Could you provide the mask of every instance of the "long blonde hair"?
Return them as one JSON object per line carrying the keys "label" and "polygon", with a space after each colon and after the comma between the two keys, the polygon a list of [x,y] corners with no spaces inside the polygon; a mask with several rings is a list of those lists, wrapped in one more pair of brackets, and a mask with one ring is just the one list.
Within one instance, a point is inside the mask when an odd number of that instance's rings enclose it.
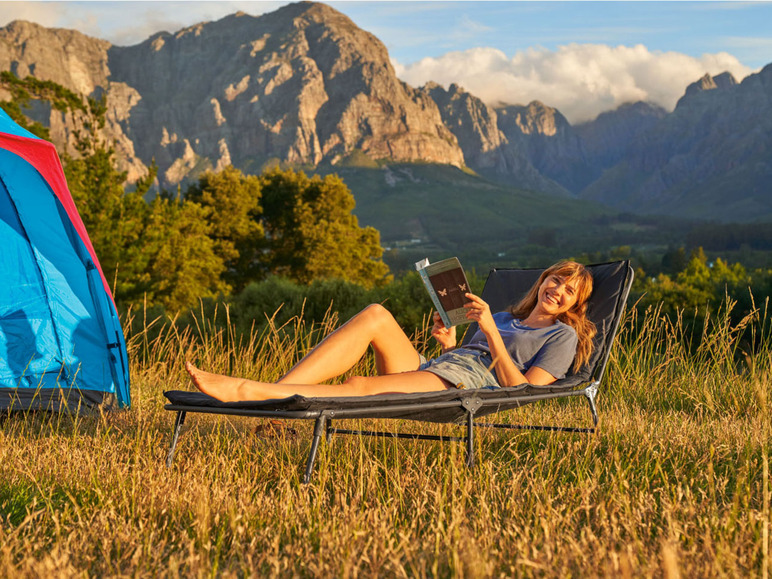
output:
{"label": "long blonde hair", "polygon": [[587,307],[587,302],[592,292],[593,286],[593,280],[591,274],[581,264],[571,261],[561,261],[545,270],[523,299],[515,305],[509,307],[507,311],[520,320],[528,317],[537,304],[539,287],[549,276],[554,275],[561,277],[568,283],[572,283],[577,291],[576,303],[567,311],[557,316],[558,320],[572,327],[576,331],[578,339],[577,350],[574,365],[576,371],[588,362],[593,349],[593,338],[597,332],[595,325],[586,317]]}

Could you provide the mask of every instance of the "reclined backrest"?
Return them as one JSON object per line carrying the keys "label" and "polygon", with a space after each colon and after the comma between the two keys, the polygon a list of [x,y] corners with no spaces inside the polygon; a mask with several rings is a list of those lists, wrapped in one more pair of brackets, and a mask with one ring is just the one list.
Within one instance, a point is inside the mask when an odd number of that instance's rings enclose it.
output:
{"label": "reclined backrest", "polygon": [[[594,348],[589,363],[582,368],[575,369],[559,384],[574,384],[593,380],[600,381],[604,372],[612,342],[617,330],[633,279],[633,272],[629,260],[586,266],[593,277],[593,292],[588,303],[588,316],[595,324],[598,332],[594,339]],[[509,305],[517,303],[538,280],[545,268],[539,269],[493,269],[487,278],[482,295],[494,313],[505,310]],[[469,340],[476,330],[476,323],[466,331],[465,340]]]}

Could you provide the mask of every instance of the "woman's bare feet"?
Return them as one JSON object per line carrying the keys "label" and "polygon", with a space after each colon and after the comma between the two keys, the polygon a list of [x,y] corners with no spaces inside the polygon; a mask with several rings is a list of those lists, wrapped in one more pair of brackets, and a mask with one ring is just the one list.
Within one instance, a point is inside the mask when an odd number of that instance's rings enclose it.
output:
{"label": "woman's bare feet", "polygon": [[190,362],[186,362],[185,367],[195,386],[202,392],[223,402],[228,402],[245,400],[242,386],[245,384],[246,380],[207,372],[201,370],[192,365]]}

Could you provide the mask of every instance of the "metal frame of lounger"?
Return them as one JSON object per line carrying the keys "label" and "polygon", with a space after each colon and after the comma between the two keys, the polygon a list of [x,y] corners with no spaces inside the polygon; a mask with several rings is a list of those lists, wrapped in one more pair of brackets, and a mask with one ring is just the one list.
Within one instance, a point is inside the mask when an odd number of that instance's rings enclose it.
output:
{"label": "metal frame of lounger", "polygon": [[[312,401],[315,408],[293,410],[291,400],[238,403],[220,403],[203,394],[194,392],[165,392],[170,401],[164,408],[177,413],[166,465],[171,467],[181,429],[189,412],[198,413],[265,418],[315,420],[313,437],[302,482],[308,483],[311,477],[320,441],[323,435],[329,441],[333,434],[355,434],[366,436],[459,442],[466,442],[466,465],[472,468],[475,464],[474,427],[589,433],[594,433],[599,422],[595,401],[605,370],[613,342],[633,280],[633,271],[628,261],[588,266],[591,272],[610,268],[619,279],[614,294],[613,314],[605,316],[611,323],[596,346],[595,358],[591,373],[587,372],[578,384],[569,378],[547,387],[529,385],[497,390],[462,390],[433,395],[388,395],[326,399],[322,398],[308,399],[292,397],[300,401]],[[516,408],[536,401],[582,396],[588,401],[593,421],[593,428],[488,423],[474,422],[477,413],[488,414]],[[466,429],[466,436],[448,436],[362,430],[340,429],[332,426],[333,420],[349,419],[386,418],[434,421],[429,418],[409,418],[418,410],[429,415],[437,411],[456,411],[452,419],[438,422],[460,422],[461,416]],[[482,295],[492,306],[510,302],[525,290],[510,287],[502,293],[488,288],[493,275],[519,275],[527,271],[526,282],[521,285],[527,289],[543,270],[492,270]],[[466,335],[470,337],[475,328],[471,327]],[[368,406],[360,405],[365,398]]]}
{"label": "metal frame of lounger", "polygon": [[[401,413],[415,410],[416,404],[408,404],[400,406],[374,406],[370,408],[330,408],[322,410],[304,411],[259,410],[244,408],[229,408],[173,403],[165,405],[166,410],[177,412],[171,443],[167,457],[167,467],[171,467],[181,429],[189,412],[196,413],[279,419],[315,419],[315,424],[311,447],[308,457],[303,481],[308,484],[313,469],[320,440],[324,435],[329,442],[333,434],[356,434],[367,436],[466,443],[466,465],[472,467],[475,463],[474,440],[474,427],[482,427],[506,429],[520,429],[592,433],[596,428],[478,423],[474,422],[475,414],[482,408],[512,409],[535,401],[583,395],[592,400],[588,392],[594,389],[592,384],[585,389],[522,396],[517,398],[496,398],[483,400],[473,395],[445,402],[421,403],[421,410],[428,411],[462,407],[465,415],[464,421],[466,430],[466,436],[450,436],[362,430],[339,429],[332,426],[332,420],[378,418],[390,418],[387,414],[394,414],[392,418],[401,419]],[[594,403],[590,402],[595,426],[598,421]]]}

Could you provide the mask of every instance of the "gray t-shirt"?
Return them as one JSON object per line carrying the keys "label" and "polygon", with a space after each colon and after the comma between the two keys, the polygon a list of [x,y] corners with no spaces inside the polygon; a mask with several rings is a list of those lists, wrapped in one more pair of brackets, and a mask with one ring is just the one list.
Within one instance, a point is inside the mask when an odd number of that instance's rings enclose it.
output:
{"label": "gray t-shirt", "polygon": [[[501,312],[493,315],[494,320],[509,353],[517,368],[524,373],[532,366],[536,366],[548,372],[557,379],[562,379],[570,368],[575,356],[578,338],[573,328],[559,321],[552,325],[544,328],[531,328],[507,312]],[[469,342],[463,348],[480,350],[490,353],[488,342],[482,331],[478,330]]]}

